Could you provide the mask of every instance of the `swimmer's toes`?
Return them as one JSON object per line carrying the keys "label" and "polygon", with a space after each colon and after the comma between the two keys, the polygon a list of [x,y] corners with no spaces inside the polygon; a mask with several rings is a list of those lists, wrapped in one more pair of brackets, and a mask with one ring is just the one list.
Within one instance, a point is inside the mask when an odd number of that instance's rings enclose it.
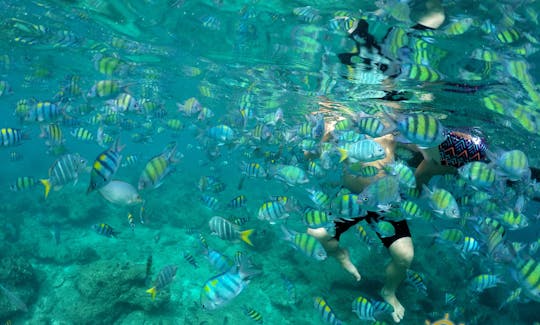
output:
{"label": "swimmer's toes", "polygon": [[389,292],[383,288],[380,293],[384,300],[391,305],[394,309],[392,313],[392,315],[394,322],[398,323],[403,319],[405,312],[405,310],[395,295],[395,293]]}
{"label": "swimmer's toes", "polygon": [[398,323],[403,319],[405,311],[404,307],[398,302],[399,306],[397,307],[398,308],[394,307],[394,311],[392,314],[392,316],[394,320],[394,322]]}

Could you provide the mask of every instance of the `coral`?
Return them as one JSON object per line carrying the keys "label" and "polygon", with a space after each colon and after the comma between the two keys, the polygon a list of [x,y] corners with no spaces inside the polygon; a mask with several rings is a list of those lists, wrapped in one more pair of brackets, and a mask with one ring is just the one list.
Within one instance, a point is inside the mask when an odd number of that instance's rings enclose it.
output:
{"label": "coral", "polygon": [[49,244],[42,244],[36,247],[38,248],[33,253],[34,256],[40,260],[52,262],[57,265],[88,264],[98,259],[99,257],[96,251],[90,247],[78,247],[80,246],[73,247],[66,245],[53,246]]}
{"label": "coral", "polygon": [[[0,261],[0,284],[19,299],[30,308],[29,302],[35,301],[37,298],[39,287],[38,281],[32,265],[26,260],[21,257],[13,256],[5,256]],[[14,302],[10,302],[8,297],[1,293],[0,294],[0,319],[12,317],[16,312],[21,312]]]}
{"label": "coral", "polygon": [[128,263],[121,264],[111,261],[99,261],[82,267],[74,285],[82,298],[75,301],[69,299],[63,303],[70,304],[69,308],[65,308],[66,312],[65,317],[74,323],[85,324],[98,319],[104,323],[112,323],[130,312],[137,311],[149,311],[165,306],[170,299],[170,295],[165,291],[159,294],[155,301],[151,300],[150,296],[144,291],[148,288],[145,285],[146,270],[144,264],[136,265]]}
{"label": "coral", "polygon": [[11,285],[20,285],[33,284],[35,281],[35,276],[33,268],[31,264],[26,260],[21,257],[12,256],[3,257],[0,261],[0,283],[7,283]]}

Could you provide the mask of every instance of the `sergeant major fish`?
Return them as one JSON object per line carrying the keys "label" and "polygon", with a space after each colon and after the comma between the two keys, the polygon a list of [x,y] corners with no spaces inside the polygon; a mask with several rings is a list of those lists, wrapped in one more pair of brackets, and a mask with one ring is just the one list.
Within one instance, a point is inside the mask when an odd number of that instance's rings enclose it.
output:
{"label": "sergeant major fish", "polygon": [[229,240],[235,240],[240,239],[251,246],[254,246],[250,239],[250,235],[253,233],[253,229],[244,230],[240,230],[238,226],[223,218],[218,216],[213,216],[209,222],[209,226],[212,232],[222,239]]}
{"label": "sergeant major fish", "polygon": [[247,306],[243,306],[242,308],[245,315],[252,319],[255,322],[261,324],[263,324],[263,318],[260,312],[257,311]]}
{"label": "sergeant major fish", "polygon": [[138,188],[141,190],[150,187],[155,188],[159,187],[162,183],[164,178],[174,170],[174,169],[171,165],[176,162],[176,150],[177,146],[176,142],[171,142],[165,149],[161,154],[154,157],[147,163],[139,179]]}
{"label": "sergeant major fish", "polygon": [[490,168],[488,164],[478,161],[474,161],[466,164],[458,169],[459,175],[469,183],[473,188],[483,190],[489,190],[494,184],[496,180],[496,174],[494,170]]}
{"label": "sergeant major fish", "polygon": [[14,183],[10,184],[10,190],[16,192],[25,191],[30,189],[37,185],[39,182],[35,178],[27,176],[21,176],[23,177],[18,177]]}
{"label": "sergeant major fish", "polygon": [[282,201],[278,200],[271,200],[262,204],[259,209],[258,214],[258,220],[267,220],[271,224],[275,224],[277,220],[285,219],[289,217],[289,215],[286,209],[286,203]]}
{"label": "sergeant major fish", "polygon": [[48,122],[50,122],[58,119],[62,113],[62,109],[56,104],[47,101],[41,102],[41,101],[36,103],[29,109],[28,113],[25,118],[25,121]]}
{"label": "sergeant major fish", "polygon": [[446,137],[445,127],[441,124],[439,120],[432,116],[425,114],[412,114],[410,115],[405,115],[398,118],[396,122],[396,126],[399,131],[401,136],[405,138],[405,142],[411,142],[417,145],[421,148],[426,148],[435,147],[442,143]]}
{"label": "sergeant major fish", "polygon": [[87,94],[87,97],[91,98],[95,97],[102,98],[110,98],[116,95],[122,90],[122,86],[120,81],[116,80],[100,80],[95,83],[91,88]]}
{"label": "sergeant major fish", "polygon": [[537,302],[540,302],[540,263],[536,260],[532,258],[525,259],[520,257],[517,257],[514,262],[514,267],[512,271],[512,275],[518,282],[521,286],[525,294],[530,298]]}
{"label": "sergeant major fish", "polygon": [[366,187],[358,196],[358,203],[361,207],[363,209],[370,211],[388,210],[392,204],[400,201],[399,188],[399,178],[396,176],[386,176],[376,180]]}
{"label": "sergeant major fish", "polygon": [[23,139],[27,138],[22,131],[23,130],[11,128],[1,128],[0,131],[0,146],[15,146],[20,144],[22,140]]}
{"label": "sergeant major fish", "polygon": [[275,169],[275,173],[274,177],[277,179],[287,183],[288,185],[293,186],[297,184],[303,184],[309,182],[309,180],[304,170],[298,167],[290,165],[280,165]]}
{"label": "sergeant major fish", "polygon": [[101,224],[96,224],[92,225],[92,229],[97,233],[103,236],[108,237],[112,237],[116,238],[116,237],[118,234],[118,232],[113,229],[110,225],[103,223],[99,223]]}
{"label": "sergeant major fish", "polygon": [[330,306],[328,304],[324,298],[317,296],[314,300],[314,306],[320,313],[321,318],[327,323],[331,325],[342,325],[343,323],[342,321],[337,318],[334,312]]}
{"label": "sergeant major fish", "polygon": [[154,281],[153,286],[149,289],[145,291],[150,294],[153,301],[155,298],[157,293],[167,287],[174,280],[178,267],[175,265],[166,265],[159,273],[157,277]]}
{"label": "sergeant major fish", "polygon": [[50,167],[48,172],[49,178],[47,179],[40,179],[40,182],[45,186],[45,198],[48,197],[51,187],[56,190],[60,190],[63,186],[72,182],[76,184],[78,179],[79,173],[85,169],[87,161],[78,154],[66,154],[57,159]]}
{"label": "sergeant major fish", "polygon": [[229,270],[211,278],[204,284],[200,294],[200,302],[202,307],[206,310],[214,310],[224,306],[241,293],[248,285],[252,277],[261,273],[260,271],[248,268],[243,264],[234,266]]}
{"label": "sergeant major fish", "polygon": [[91,192],[104,186],[111,181],[112,178],[118,169],[119,168],[122,157],[120,153],[124,146],[121,146],[117,138],[113,145],[108,149],[104,151],[99,155],[98,155],[93,164],[91,173],[90,182],[89,186],[87,190],[87,194]]}
{"label": "sergeant major fish", "polygon": [[488,151],[488,156],[494,163],[498,167],[497,171],[501,174],[505,176],[512,181],[516,181],[528,176],[530,176],[530,170],[528,160],[526,154],[519,150],[512,150],[503,153],[498,156]]}
{"label": "sergeant major fish", "polygon": [[201,233],[200,236],[200,241],[203,248],[203,252],[207,257],[210,264],[214,269],[221,273],[228,271],[234,265],[230,258],[217,251],[210,248]]}
{"label": "sergeant major fish", "polygon": [[429,204],[433,212],[438,215],[442,217],[451,218],[459,218],[460,214],[459,207],[457,202],[451,193],[441,188],[434,189],[433,191],[424,185],[425,196],[429,199]]}
{"label": "sergeant major fish", "polygon": [[340,158],[340,162],[344,161],[345,159],[350,158],[354,162],[360,161],[361,162],[369,162],[374,161],[385,158],[386,153],[383,147],[378,143],[370,139],[366,139],[351,143],[346,143],[342,146],[338,148],[341,156]]}
{"label": "sergeant major fish", "polygon": [[207,132],[208,137],[217,141],[219,146],[229,143],[233,141],[235,137],[235,133],[233,129],[230,127],[226,125],[222,124],[215,126],[208,129]]}
{"label": "sergeant major fish", "polygon": [[202,109],[203,108],[201,104],[196,98],[192,97],[191,97],[184,102],[184,104],[176,103],[179,112],[183,112],[185,116],[191,116],[195,114],[198,114]]}
{"label": "sergeant major fish", "polygon": [[282,224],[282,229],[284,233],[284,240],[290,242],[291,246],[296,249],[302,251],[306,256],[311,257],[317,260],[321,261],[327,259],[327,254],[325,250],[318,240],[314,237],[306,233],[300,233],[290,230],[286,228]]}

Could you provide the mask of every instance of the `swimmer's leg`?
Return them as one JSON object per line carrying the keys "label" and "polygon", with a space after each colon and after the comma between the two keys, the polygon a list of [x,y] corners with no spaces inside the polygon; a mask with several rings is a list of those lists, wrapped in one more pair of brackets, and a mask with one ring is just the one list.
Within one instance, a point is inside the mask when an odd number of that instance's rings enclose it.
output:
{"label": "swimmer's leg", "polygon": [[320,228],[314,229],[308,228],[307,233],[316,238],[322,245],[325,249],[328,255],[335,257],[345,270],[355,277],[356,281],[360,281],[361,277],[360,273],[351,261],[348,250],[339,246],[339,241],[333,237],[329,235],[325,228]]}
{"label": "swimmer's leg", "polygon": [[385,284],[381,291],[381,295],[387,303],[393,306],[394,310],[392,317],[396,323],[400,322],[404,316],[405,310],[399,301],[396,296],[396,291],[399,286],[406,277],[406,271],[409,267],[414,256],[414,250],[411,237],[403,237],[398,239],[390,245],[389,252],[392,258],[386,269],[386,275]]}

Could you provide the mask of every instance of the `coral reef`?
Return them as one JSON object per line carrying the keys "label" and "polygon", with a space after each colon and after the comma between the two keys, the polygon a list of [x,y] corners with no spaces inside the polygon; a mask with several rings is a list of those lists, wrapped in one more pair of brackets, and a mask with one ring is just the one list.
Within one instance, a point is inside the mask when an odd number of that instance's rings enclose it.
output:
{"label": "coral reef", "polygon": [[8,292],[16,297],[23,304],[23,308],[19,306],[6,295],[0,291],[0,319],[9,318],[19,312],[23,312],[29,304],[38,298],[39,284],[38,277],[31,264],[23,258],[18,256],[5,256],[0,259],[0,283]]}
{"label": "coral reef", "polygon": [[145,283],[146,275],[145,265],[138,265],[127,263],[119,263],[112,261],[99,261],[80,268],[80,272],[76,278],[74,286],[80,295],[80,299],[76,299],[66,311],[65,318],[76,324],[88,324],[98,320],[104,323],[112,323],[127,313],[139,310],[149,311],[161,308],[170,300],[170,294],[166,291],[160,292],[154,302],[145,291],[146,287]]}

